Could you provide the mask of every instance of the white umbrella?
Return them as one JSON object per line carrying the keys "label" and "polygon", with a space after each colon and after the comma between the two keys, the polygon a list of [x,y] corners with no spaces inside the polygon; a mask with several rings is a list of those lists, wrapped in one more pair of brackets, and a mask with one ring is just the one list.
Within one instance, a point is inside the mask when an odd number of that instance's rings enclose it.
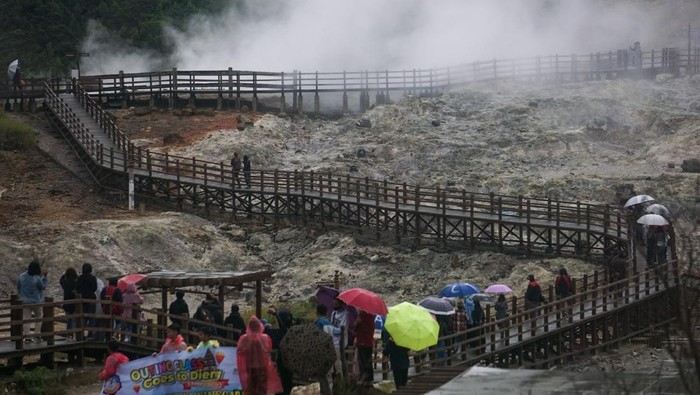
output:
{"label": "white umbrella", "polygon": [[19,62],[17,58],[16,60],[15,60],[9,64],[8,69],[8,75],[10,79],[13,79],[17,69],[19,65]]}
{"label": "white umbrella", "polygon": [[646,212],[649,213],[656,214],[664,216],[669,216],[670,212],[666,207],[660,204],[653,204],[646,208]]}
{"label": "white umbrella", "polygon": [[624,207],[626,208],[655,200],[654,198],[648,195],[638,195],[631,198],[625,203]]}
{"label": "white umbrella", "polygon": [[638,219],[636,223],[652,226],[662,226],[670,224],[665,218],[660,215],[656,214],[646,214]]}

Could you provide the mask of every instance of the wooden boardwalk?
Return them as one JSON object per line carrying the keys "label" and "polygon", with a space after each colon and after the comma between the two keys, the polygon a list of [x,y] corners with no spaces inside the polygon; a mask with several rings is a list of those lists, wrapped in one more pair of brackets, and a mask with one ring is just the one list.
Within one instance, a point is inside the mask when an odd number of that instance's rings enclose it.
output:
{"label": "wooden boardwalk", "polygon": [[[525,366],[546,367],[577,355],[606,350],[631,337],[651,331],[676,319],[672,303],[678,282],[676,262],[642,272],[626,266],[629,260],[627,219],[618,209],[608,206],[490,194],[479,194],[437,187],[430,188],[336,175],[293,171],[261,170],[251,174],[251,185],[242,188],[237,185],[231,167],[223,164],[150,152],[135,146],[80,86],[76,84],[76,94],[59,96],[47,86],[45,99],[54,123],[102,187],[126,190],[132,182],[137,196],[158,199],[181,207],[217,211],[229,215],[263,216],[278,221],[284,217],[348,225],[401,239],[405,238],[419,242],[425,238],[470,247],[485,245],[503,250],[514,249],[534,254],[541,253],[597,258],[604,262],[604,273],[577,280],[577,294],[554,303],[550,287],[549,303],[534,310],[525,311],[522,298],[513,298],[510,305],[510,316],[499,322],[487,311],[486,325],[442,338],[451,353],[445,361],[438,358],[435,349],[418,352],[419,362],[411,368],[420,372],[411,385],[399,393],[423,393],[442,384],[471,364],[486,363],[502,366]],[[157,346],[168,318],[162,311],[143,311],[151,320],[144,333],[138,334],[135,347],[145,353]],[[616,260],[624,263],[623,270],[612,275],[612,267]],[[21,352],[43,352],[40,344]],[[383,365],[376,373],[386,376],[387,368]],[[17,342],[16,335],[1,340]],[[94,343],[86,342],[80,347],[95,347]],[[453,364],[450,368],[435,366],[443,363]]]}
{"label": "wooden boardwalk", "polygon": [[602,259],[607,263],[626,255],[628,226],[626,219],[619,210],[609,206],[490,194],[479,194],[439,187],[430,188],[322,173],[274,170],[260,170],[250,173],[250,186],[240,187],[235,181],[230,165],[155,153],[135,146],[90,97],[86,91],[75,95],[46,94],[57,123],[65,128],[67,137],[77,153],[103,186],[128,190],[129,174],[133,177],[135,192],[139,196],[170,202],[180,208],[200,209],[247,216],[254,215],[273,217],[276,222],[282,217],[294,217],[308,220],[367,228],[378,235],[392,235],[398,241],[405,238],[419,243],[422,238],[464,244],[470,247],[487,244],[500,250],[517,250],[530,254],[574,255]]}

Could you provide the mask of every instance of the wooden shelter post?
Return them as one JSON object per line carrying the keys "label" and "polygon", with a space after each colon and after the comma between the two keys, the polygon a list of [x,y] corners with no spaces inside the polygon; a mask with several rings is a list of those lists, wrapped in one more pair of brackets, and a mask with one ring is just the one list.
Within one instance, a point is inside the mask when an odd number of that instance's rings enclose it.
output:
{"label": "wooden shelter post", "polygon": [[161,307],[163,311],[167,313],[169,311],[168,308],[169,307],[168,302],[168,291],[167,287],[162,287],[161,289],[162,301],[162,305]]}
{"label": "wooden shelter post", "polygon": [[256,280],[255,284],[256,298],[255,302],[256,306],[256,317],[261,317],[262,311],[262,281],[260,280]]}

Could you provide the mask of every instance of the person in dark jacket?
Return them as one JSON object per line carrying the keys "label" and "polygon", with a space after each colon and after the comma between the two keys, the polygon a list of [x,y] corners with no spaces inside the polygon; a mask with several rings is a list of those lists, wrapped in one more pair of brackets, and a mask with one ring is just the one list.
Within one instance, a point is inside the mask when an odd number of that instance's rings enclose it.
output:
{"label": "person in dark jacket", "polygon": [[393,339],[389,336],[387,340],[385,340],[385,346],[382,352],[384,361],[389,361],[393,375],[395,384],[397,390],[407,385],[408,379],[408,370],[410,365],[409,354],[409,349],[396,344]]}
{"label": "person in dark jacket", "polygon": [[242,316],[240,315],[239,306],[235,304],[232,304],[229,316],[224,320],[224,325],[232,328],[229,337],[233,339],[236,343],[238,341],[241,335],[245,334],[246,326],[245,322]]}
{"label": "person in dark jacket", "polygon": [[184,300],[185,292],[179,289],[176,293],[176,300],[171,303],[167,312],[171,315],[170,319],[172,323],[177,324],[182,328],[182,319],[174,317],[172,316],[183,316],[189,319],[189,308],[187,302]]}
{"label": "person in dark jacket", "polygon": [[[97,278],[92,274],[93,268],[90,263],[84,263],[82,267],[82,274],[78,277],[76,285],[76,291],[82,299],[97,299]],[[85,314],[95,314],[96,306],[94,302],[83,303],[82,307]],[[85,317],[84,322],[84,327],[92,327],[95,321],[93,317]]]}
{"label": "person in dark jacket", "polygon": [[[223,326],[223,318],[222,309],[217,298],[213,294],[208,294],[205,299],[197,309],[193,317],[193,319],[209,323]],[[217,329],[212,326],[208,326],[210,329],[211,336],[219,336]],[[199,328],[206,325],[196,322],[195,327]]]}
{"label": "person in dark jacket", "polygon": [[282,384],[284,395],[288,395],[291,393],[293,386],[293,372],[287,368],[284,364],[282,352],[279,346],[282,340],[286,335],[288,331],[292,326],[294,321],[292,313],[286,310],[278,310],[273,307],[268,309],[268,313],[274,315],[280,329],[272,330],[270,334],[273,344],[273,349],[277,350],[277,357],[276,361],[278,373]]}
{"label": "person in dark jacket", "polygon": [[555,280],[555,288],[556,294],[558,299],[563,299],[571,295],[572,287],[571,280],[568,274],[566,269],[562,267],[559,270],[559,274]]}
{"label": "person in dark jacket", "polygon": [[[502,320],[508,317],[508,307],[505,296],[504,294],[500,294],[494,307],[496,312],[496,320]],[[498,322],[498,326],[501,330],[501,339],[505,338],[505,331],[502,330],[507,326],[507,322],[505,320],[502,322]]]}
{"label": "person in dark jacket", "polygon": [[539,307],[544,300],[542,294],[540,285],[536,281],[534,275],[530,274],[527,278],[529,282],[526,290],[525,297],[526,308],[531,309]]}
{"label": "person in dark jacket", "polygon": [[[474,308],[471,315],[474,328],[477,328],[473,336],[477,338],[483,334],[483,328],[480,328],[484,322],[484,312],[481,306],[478,298],[473,298]],[[481,344],[485,344],[485,339],[481,338],[471,342],[470,347],[477,348]],[[481,350],[477,350],[478,353]]]}
{"label": "person in dark jacket", "polygon": [[243,169],[242,167],[244,178],[247,188],[250,188],[251,182],[251,163],[249,158],[246,154],[243,157]]}
{"label": "person in dark jacket", "polygon": [[[63,300],[68,301],[76,299],[77,272],[73,267],[66,269],[66,270],[59,280],[60,285],[63,291]],[[75,304],[70,303],[62,305],[66,315],[71,315],[75,313]],[[69,330],[76,328],[75,318],[68,318],[66,324],[66,329]],[[73,335],[69,333],[68,338],[72,340]]]}
{"label": "person in dark jacket", "polygon": [[238,185],[239,188],[241,185],[240,181],[239,176],[241,169],[241,159],[238,152],[234,152],[233,158],[231,159],[232,175],[233,179],[232,180],[232,186]]}

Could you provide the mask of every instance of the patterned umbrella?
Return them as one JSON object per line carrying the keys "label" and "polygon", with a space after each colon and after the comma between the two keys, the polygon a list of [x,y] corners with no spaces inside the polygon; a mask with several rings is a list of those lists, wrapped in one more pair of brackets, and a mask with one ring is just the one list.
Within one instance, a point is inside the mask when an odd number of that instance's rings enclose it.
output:
{"label": "patterned umbrella", "polygon": [[450,315],[455,313],[454,308],[450,302],[444,299],[440,298],[433,297],[429,297],[420,301],[417,305],[424,308],[431,313],[437,315]]}
{"label": "patterned umbrella", "polygon": [[322,331],[312,324],[292,326],[282,340],[280,344],[284,365],[296,374],[305,379],[313,380],[323,378],[333,366],[336,360],[336,355],[332,337]]}
{"label": "patterned umbrella", "polygon": [[467,283],[456,283],[447,285],[440,293],[438,297],[445,297],[452,298],[463,297],[480,292],[480,288],[474,285]]}

